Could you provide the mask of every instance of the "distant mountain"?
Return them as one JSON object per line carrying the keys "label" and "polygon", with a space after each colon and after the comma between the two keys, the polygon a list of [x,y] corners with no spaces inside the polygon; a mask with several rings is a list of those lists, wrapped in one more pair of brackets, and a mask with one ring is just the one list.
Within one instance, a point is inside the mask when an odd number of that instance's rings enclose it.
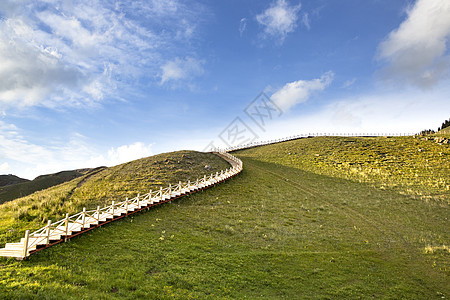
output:
{"label": "distant mountain", "polygon": [[21,197],[29,195],[37,191],[45,189],[60,184],[89,173],[92,169],[78,169],[80,170],[62,171],[57,173],[38,176],[32,181],[20,178],[14,175],[0,175],[0,204]]}
{"label": "distant mountain", "polygon": [[0,175],[0,187],[6,186],[29,181],[28,179],[24,179],[14,175],[10,174],[8,175]]}

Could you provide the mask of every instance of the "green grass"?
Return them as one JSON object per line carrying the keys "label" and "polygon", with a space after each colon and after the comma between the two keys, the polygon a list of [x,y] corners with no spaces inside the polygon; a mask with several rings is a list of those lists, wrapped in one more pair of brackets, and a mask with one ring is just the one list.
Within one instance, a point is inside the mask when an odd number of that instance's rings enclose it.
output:
{"label": "green grass", "polygon": [[[316,155],[298,161],[285,159],[284,147],[306,147],[313,140],[300,140],[242,151],[237,154],[244,162],[244,170],[239,176],[215,187],[137,215],[126,218],[41,252],[22,262],[3,260],[0,267],[0,297],[13,298],[133,299],[138,298],[161,299],[205,299],[248,298],[281,299],[441,299],[449,296],[448,203],[435,194],[426,201],[416,194],[402,190],[403,185],[380,185],[378,176],[364,182],[357,177],[348,176],[346,169],[325,175],[325,166],[313,170]],[[340,144],[339,138],[322,138],[315,151],[323,151],[327,144],[342,145],[333,151],[345,150],[345,144]],[[418,182],[404,186],[414,191],[420,190],[423,183]],[[433,189],[425,192],[434,193]]]}
{"label": "green grass", "polygon": [[418,196],[425,200],[430,199],[439,200],[448,203],[450,194],[450,144],[438,144],[429,137],[380,137],[370,138],[348,137],[318,137],[314,138],[304,139],[264,147],[246,150],[244,156],[285,165],[320,174],[369,183],[380,188],[396,188],[400,192]]}
{"label": "green grass", "polygon": [[[0,205],[0,247],[7,242],[16,242],[23,236],[26,229],[35,230],[46,225],[48,219],[55,221],[62,219],[66,213],[73,214],[79,212],[85,207],[89,210],[101,206],[110,205],[113,200],[117,202],[124,201],[126,197],[134,197],[139,193],[146,193],[151,189],[165,188],[170,184],[175,184],[180,181],[194,180],[199,177],[230,167],[228,163],[213,154],[190,151],[180,151],[167,153],[137,160],[102,170],[98,173],[92,172],[73,180],[7,203]],[[211,171],[206,170],[204,165],[210,165]]]}

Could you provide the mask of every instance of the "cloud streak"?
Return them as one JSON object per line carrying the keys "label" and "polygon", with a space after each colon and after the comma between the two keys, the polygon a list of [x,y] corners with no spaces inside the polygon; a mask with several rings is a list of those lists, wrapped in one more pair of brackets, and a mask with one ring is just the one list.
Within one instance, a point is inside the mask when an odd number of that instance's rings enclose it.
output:
{"label": "cloud streak", "polygon": [[241,38],[246,29],[247,25],[247,20],[246,18],[242,18],[240,21],[239,27],[239,31]]}
{"label": "cloud streak", "polygon": [[378,58],[387,62],[387,66],[382,70],[382,75],[385,80],[392,82],[397,82],[409,84],[417,86],[421,88],[429,88],[435,85],[442,79],[448,77],[450,66],[450,57],[448,53],[448,46],[450,35],[450,2],[446,0],[419,0],[408,10],[406,20],[396,29],[392,31],[386,39],[379,46],[379,51]]}

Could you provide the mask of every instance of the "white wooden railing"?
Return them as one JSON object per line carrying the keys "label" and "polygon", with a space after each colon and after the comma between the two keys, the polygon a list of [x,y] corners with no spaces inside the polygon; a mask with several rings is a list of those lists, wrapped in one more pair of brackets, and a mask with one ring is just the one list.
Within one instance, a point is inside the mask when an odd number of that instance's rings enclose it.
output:
{"label": "white wooden railing", "polygon": [[65,218],[53,223],[49,219],[46,226],[31,233],[28,229],[19,243],[7,243],[3,249],[0,249],[0,256],[10,257],[14,257],[18,259],[25,259],[32,254],[38,251],[67,240],[70,238],[110,222],[163,203],[171,201],[180,197],[215,185],[237,175],[242,171],[243,165],[241,160],[226,152],[218,152],[217,154],[229,162],[232,167],[208,176],[206,175],[193,181],[183,182],[163,188],[155,191],[151,191],[143,195],[137,195],[136,197],[117,203],[113,201],[111,205],[102,208],[98,207],[92,211],[85,208],[80,212],[73,215],[66,214]]}

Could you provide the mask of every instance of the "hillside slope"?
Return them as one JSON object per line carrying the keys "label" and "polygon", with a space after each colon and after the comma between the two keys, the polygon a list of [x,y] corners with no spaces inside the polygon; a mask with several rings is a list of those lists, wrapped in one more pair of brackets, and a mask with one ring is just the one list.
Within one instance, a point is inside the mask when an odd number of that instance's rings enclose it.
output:
{"label": "hillside slope", "polygon": [[66,213],[73,214],[80,211],[85,207],[89,209],[94,209],[98,206],[110,205],[112,201],[123,201],[127,197],[133,197],[140,193],[145,193],[152,189],[157,189],[161,186],[165,188],[169,183],[174,184],[180,181],[194,180],[200,176],[207,175],[230,167],[228,163],[214,154],[189,151],[180,151],[148,157],[105,169],[99,169],[70,181],[10,202],[0,205],[0,245],[22,237],[24,230],[43,227],[48,219],[55,221],[63,218]]}
{"label": "hillside slope", "polygon": [[425,199],[438,199],[448,202],[450,194],[450,144],[439,144],[432,140],[422,137],[376,137],[372,138],[350,137],[314,137],[316,138],[301,139],[273,145],[245,150],[242,155],[264,161],[276,163],[324,175],[348,179],[356,181],[369,183],[381,188],[397,187],[400,192],[419,196]]}
{"label": "hillside slope", "polygon": [[0,204],[15,199],[29,195],[37,191],[43,190],[48,188],[71,180],[89,173],[92,169],[85,169],[81,170],[77,170],[63,171],[57,173],[38,176],[32,181],[27,180],[10,185],[0,187]]}
{"label": "hillside slope", "polygon": [[[244,170],[240,175],[218,186],[117,222],[41,252],[24,262],[2,261],[0,276],[0,294],[10,298],[129,299],[137,298],[158,299],[244,299],[372,299],[442,299],[450,296],[449,279],[450,260],[448,223],[449,207],[446,201],[425,201],[405,189],[420,190],[423,183],[416,181],[409,185],[386,186],[346,179],[340,176],[319,174],[301,169],[315,162],[315,155],[302,158],[302,165],[284,152],[285,148],[300,145],[288,142],[242,151],[237,154],[244,162]],[[405,159],[397,156],[391,163],[393,169],[401,169]],[[334,138],[323,138],[318,145],[336,144]],[[395,152],[394,144],[388,144],[385,155],[391,157]],[[440,175],[429,172],[430,176],[436,179]],[[296,143],[316,143],[310,140]],[[265,157],[264,152],[271,153],[269,158]],[[361,161],[366,156],[360,151]],[[325,164],[320,169],[324,173]]]}
{"label": "hillside slope", "polygon": [[28,182],[29,180],[21,178],[17,176],[13,175],[9,174],[11,175],[0,175],[0,187],[2,187],[6,186],[23,182]]}

